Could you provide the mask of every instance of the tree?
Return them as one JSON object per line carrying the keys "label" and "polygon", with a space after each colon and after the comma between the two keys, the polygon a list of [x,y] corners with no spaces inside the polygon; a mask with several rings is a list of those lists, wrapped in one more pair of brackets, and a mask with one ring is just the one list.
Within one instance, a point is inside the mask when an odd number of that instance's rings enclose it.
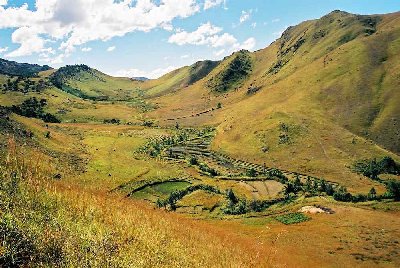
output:
{"label": "tree", "polygon": [[234,204],[238,203],[238,199],[234,193],[232,189],[228,189],[226,193],[226,196],[228,200],[229,200],[231,204]]}
{"label": "tree", "polygon": [[246,175],[249,177],[256,177],[257,173],[255,169],[254,168],[250,168],[252,169],[247,170]]}
{"label": "tree", "polygon": [[399,181],[391,180],[388,182],[387,182],[386,186],[388,194],[396,201],[400,201],[400,183]]}
{"label": "tree", "polygon": [[302,184],[299,176],[297,174],[294,182],[294,186],[296,190],[296,191],[300,191],[302,187]]}
{"label": "tree", "polygon": [[352,195],[349,193],[348,193],[346,188],[342,186],[338,188],[333,195],[334,199],[338,201],[348,202],[352,201]]}
{"label": "tree", "polygon": [[334,190],[332,184],[328,183],[326,185],[326,189],[325,191],[327,195],[332,196],[334,194]]}
{"label": "tree", "polygon": [[217,109],[221,109],[222,108],[222,104],[219,102],[217,105]]}
{"label": "tree", "polygon": [[285,195],[286,199],[289,199],[291,193],[296,194],[297,192],[297,190],[294,184],[290,182],[286,184],[284,190]]}
{"label": "tree", "polygon": [[368,194],[368,198],[369,200],[373,200],[376,199],[376,195],[377,193],[374,187],[372,187],[369,192]]}
{"label": "tree", "polygon": [[305,188],[306,188],[306,191],[311,192],[312,188],[312,182],[310,178],[311,177],[307,177]]}
{"label": "tree", "polygon": [[320,191],[322,192],[326,192],[327,185],[325,180],[322,180],[320,184]]}

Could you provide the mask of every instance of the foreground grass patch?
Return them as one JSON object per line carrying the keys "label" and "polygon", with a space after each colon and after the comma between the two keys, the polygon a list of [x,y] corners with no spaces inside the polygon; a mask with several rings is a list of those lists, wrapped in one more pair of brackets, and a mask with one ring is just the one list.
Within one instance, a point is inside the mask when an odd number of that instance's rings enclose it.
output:
{"label": "foreground grass patch", "polygon": [[275,219],[284,224],[288,225],[302,222],[309,221],[311,218],[307,216],[302,213],[298,213],[291,213],[275,217]]}

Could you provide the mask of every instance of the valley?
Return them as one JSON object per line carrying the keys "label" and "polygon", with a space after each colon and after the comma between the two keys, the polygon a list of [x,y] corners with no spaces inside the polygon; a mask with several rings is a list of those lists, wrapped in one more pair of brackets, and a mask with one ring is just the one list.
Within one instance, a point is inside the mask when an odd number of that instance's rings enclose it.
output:
{"label": "valley", "polygon": [[[398,267],[400,263],[399,239],[400,235],[400,134],[398,125],[400,118],[400,13],[362,16],[340,11],[335,11],[317,20],[307,21],[288,29],[267,48],[252,52],[241,50],[219,61],[202,61],[171,72],[157,79],[137,79],[113,77],[85,65],[76,65],[53,69],[47,66],[8,64],[8,69],[0,69],[0,123],[1,179],[0,234],[5,238],[0,250],[0,266],[10,264],[14,257],[22,267],[38,263],[48,266],[128,267],[349,267]],[[302,211],[308,205],[322,213]],[[24,242],[14,248],[17,239]]]}

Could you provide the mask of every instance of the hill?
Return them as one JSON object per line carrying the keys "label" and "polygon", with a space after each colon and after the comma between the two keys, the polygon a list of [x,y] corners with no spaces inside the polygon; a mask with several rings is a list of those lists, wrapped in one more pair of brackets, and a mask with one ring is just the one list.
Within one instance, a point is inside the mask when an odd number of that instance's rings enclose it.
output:
{"label": "hill", "polygon": [[8,75],[13,76],[21,76],[28,77],[37,76],[39,72],[46,71],[52,69],[52,68],[46,65],[42,66],[34,64],[23,63],[19,63],[14,61],[9,61],[4,59],[0,59],[0,74]]}
{"label": "hill", "polygon": [[50,75],[49,79],[56,87],[68,93],[84,99],[95,100],[128,100],[133,97],[133,92],[135,88],[132,82],[129,78],[117,78],[109,76],[85,65],[74,65],[68,66],[69,65],[60,68]]}
{"label": "hill", "polygon": [[212,70],[218,66],[219,62],[206,60],[208,61],[201,61],[197,62],[190,66],[186,66],[178,69],[159,78],[160,79],[145,81],[146,82],[139,86],[144,89],[147,97],[152,98],[159,96],[165,95],[180,89],[185,88],[196,83],[201,80],[209,74]]}

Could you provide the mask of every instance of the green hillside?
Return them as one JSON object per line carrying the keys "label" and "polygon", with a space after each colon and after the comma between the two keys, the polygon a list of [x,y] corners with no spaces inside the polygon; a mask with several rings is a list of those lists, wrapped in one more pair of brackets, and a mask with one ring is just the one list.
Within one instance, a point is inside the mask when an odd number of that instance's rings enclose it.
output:
{"label": "green hillside", "polygon": [[109,76],[85,65],[78,65],[68,66],[68,65],[59,69],[50,75],[50,81],[58,88],[68,93],[84,99],[99,100],[128,100],[135,95],[135,87],[130,78],[117,78]]}

